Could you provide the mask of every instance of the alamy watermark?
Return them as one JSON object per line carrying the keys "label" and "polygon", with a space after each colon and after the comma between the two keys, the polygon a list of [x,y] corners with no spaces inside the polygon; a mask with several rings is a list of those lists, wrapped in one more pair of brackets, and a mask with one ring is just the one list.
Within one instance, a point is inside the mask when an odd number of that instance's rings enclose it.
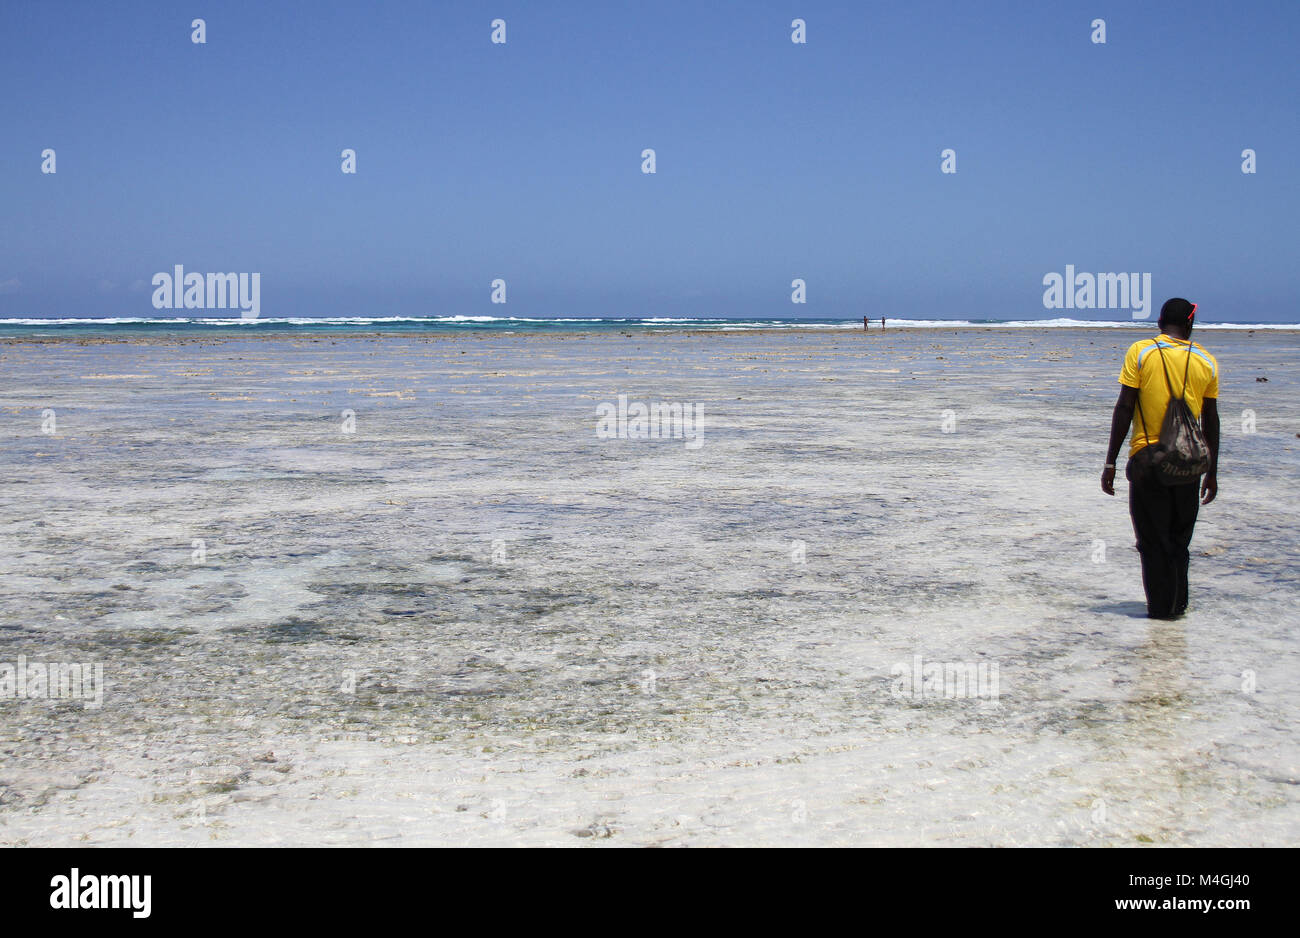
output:
{"label": "alamy watermark", "polygon": [[974,699],[996,701],[999,696],[999,665],[995,662],[944,662],[924,661],[922,655],[916,654],[910,663],[902,662],[893,665],[890,672],[894,679],[892,691],[893,696],[915,700],[960,699]]}
{"label": "alamy watermark", "polygon": [[102,664],[60,663],[29,662],[25,655],[19,655],[16,664],[0,661],[0,699],[56,699],[83,700],[86,709],[98,709],[102,707],[104,689]]}
{"label": "alamy watermark", "polygon": [[68,875],[56,875],[50,880],[51,892],[49,903],[52,909],[127,909],[135,919],[150,918],[152,875],[84,875],[74,866]]}
{"label": "alamy watermark", "polygon": [[619,394],[617,403],[603,402],[596,406],[597,420],[596,436],[600,439],[626,439],[647,440],[683,439],[687,449],[699,449],[703,443],[704,418],[702,405],[698,403],[649,402],[629,401],[627,395]]}
{"label": "alamy watermark", "polygon": [[260,313],[260,273],[185,273],[182,265],[175,265],[172,273],[160,272],[154,275],[151,282],[155,289],[152,299],[154,309],[240,309],[241,319],[257,319]]}
{"label": "alamy watermark", "polygon": [[1150,318],[1152,300],[1151,273],[1076,273],[1073,265],[1066,265],[1064,275],[1052,271],[1043,277],[1042,284],[1047,288],[1042,296],[1045,309],[1129,309],[1134,320]]}

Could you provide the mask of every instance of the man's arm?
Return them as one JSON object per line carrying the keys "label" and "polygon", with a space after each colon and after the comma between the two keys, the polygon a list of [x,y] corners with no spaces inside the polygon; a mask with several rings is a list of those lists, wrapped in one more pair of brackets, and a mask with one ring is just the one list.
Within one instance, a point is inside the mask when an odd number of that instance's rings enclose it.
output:
{"label": "man's arm", "polygon": [[1210,451],[1210,467],[1203,479],[1201,489],[1202,505],[1209,504],[1217,496],[1217,468],[1220,440],[1220,423],[1216,398],[1206,398],[1203,403],[1201,418],[1202,429]]}
{"label": "man's arm", "polygon": [[1106,461],[1101,480],[1102,491],[1109,495],[1114,495],[1115,464],[1122,445],[1128,433],[1133,419],[1135,406],[1138,398],[1138,389],[1127,385],[1123,385],[1113,411],[1111,429]]}

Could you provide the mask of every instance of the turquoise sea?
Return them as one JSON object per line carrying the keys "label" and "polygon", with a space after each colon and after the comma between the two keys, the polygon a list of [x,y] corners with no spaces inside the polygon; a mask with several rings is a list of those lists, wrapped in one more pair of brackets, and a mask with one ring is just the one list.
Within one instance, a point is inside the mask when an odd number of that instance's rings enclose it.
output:
{"label": "turquoise sea", "polygon": [[[244,319],[236,317],[65,317],[0,319],[0,335],[23,336],[86,334],[185,334],[228,333],[231,329],[255,333],[452,333],[475,332],[526,333],[617,332],[695,330],[716,331],[822,329],[862,329],[862,319],[730,317],[702,318],[676,317],[504,317],[484,315],[462,315],[417,317],[360,315],[348,317],[267,317]],[[1153,329],[1155,320],[1086,320],[1059,318],[1045,319],[887,319],[889,328],[1090,328]],[[1198,323],[1197,329],[1300,329],[1300,323],[1206,323]],[[871,328],[880,329],[880,318],[871,319]]]}

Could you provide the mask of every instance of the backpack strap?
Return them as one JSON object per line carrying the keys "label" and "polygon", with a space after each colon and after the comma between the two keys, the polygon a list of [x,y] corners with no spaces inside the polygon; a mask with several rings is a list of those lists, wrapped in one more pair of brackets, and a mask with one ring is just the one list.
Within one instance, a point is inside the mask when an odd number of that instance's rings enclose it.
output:
{"label": "backpack strap", "polygon": [[[1141,424],[1144,438],[1146,438],[1148,446],[1153,445],[1146,426],[1143,411],[1141,397],[1141,371],[1139,366],[1139,385],[1136,406]],[[1154,341],[1158,350],[1159,348],[1159,338]],[[1166,372],[1166,381],[1168,382],[1167,370]],[[1172,395],[1172,389],[1170,388],[1171,397]]]}
{"label": "backpack strap", "polygon": [[[1188,342],[1183,389],[1179,399],[1185,402],[1190,366],[1190,362],[1193,351],[1193,344],[1189,337]],[[1163,355],[1163,348],[1160,344],[1159,337],[1155,341],[1156,347],[1160,354],[1166,382],[1169,392],[1171,401],[1174,396],[1171,383],[1168,375],[1167,364]]]}
{"label": "backpack strap", "polygon": [[[1160,343],[1160,338],[1153,340],[1161,359],[1164,374],[1171,401],[1174,395],[1167,368],[1167,364],[1163,355],[1163,348]],[[1140,395],[1141,389],[1139,385],[1139,392],[1136,405],[1144,437],[1146,437],[1149,445],[1160,442],[1158,440],[1152,441],[1146,427]],[[1180,400],[1185,402],[1190,365],[1190,360],[1192,356],[1193,344],[1189,336],[1183,390]],[[1139,384],[1141,376],[1139,371]]]}

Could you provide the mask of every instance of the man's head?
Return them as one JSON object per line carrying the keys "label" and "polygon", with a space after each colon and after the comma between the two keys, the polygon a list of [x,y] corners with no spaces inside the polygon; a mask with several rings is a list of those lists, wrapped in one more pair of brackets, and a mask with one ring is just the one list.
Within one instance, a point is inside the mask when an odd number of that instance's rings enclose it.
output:
{"label": "man's head", "polygon": [[1161,309],[1158,324],[1162,332],[1169,334],[1177,338],[1187,339],[1190,335],[1193,324],[1196,305],[1182,298],[1171,298],[1164,303]]}

